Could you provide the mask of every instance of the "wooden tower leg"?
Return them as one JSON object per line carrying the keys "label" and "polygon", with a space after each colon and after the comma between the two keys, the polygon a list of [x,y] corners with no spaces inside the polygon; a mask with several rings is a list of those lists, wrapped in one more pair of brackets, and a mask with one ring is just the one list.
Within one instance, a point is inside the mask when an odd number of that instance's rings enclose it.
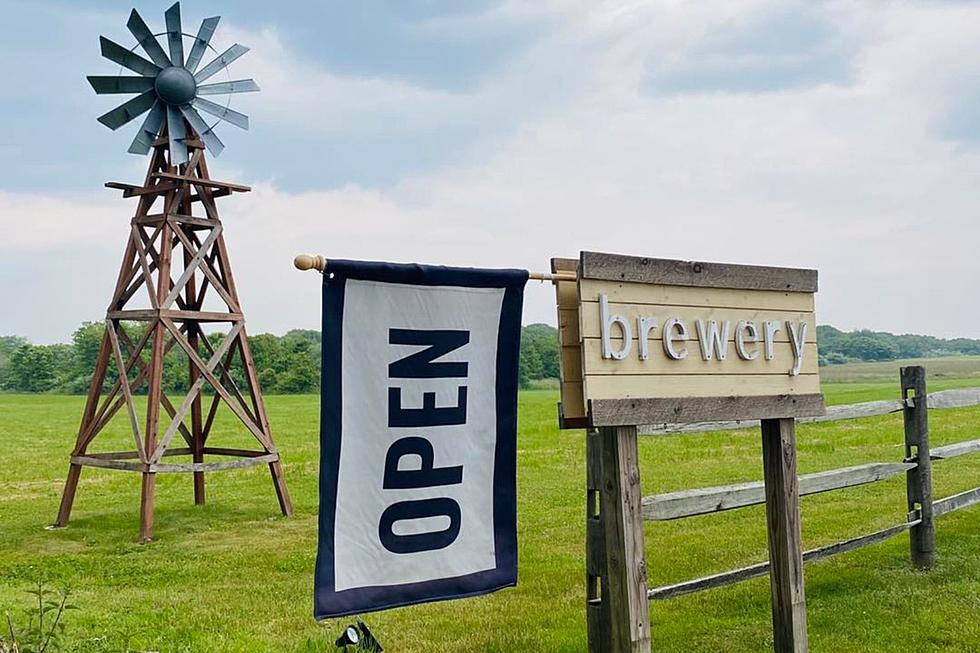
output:
{"label": "wooden tower leg", "polygon": [[[83,455],[90,439],[88,434],[94,420],[107,370],[110,354],[110,342],[108,333],[104,333],[102,339],[98,356],[75,446],[71,456]],[[81,472],[81,466],[71,462],[69,469],[58,514],[54,526],[59,527],[64,527],[68,525]]]}
{"label": "wooden tower leg", "polygon": [[81,472],[81,466],[71,462],[69,469],[57,517],[54,526],[62,528],[68,525],[73,504]]}
{"label": "wooden tower leg", "polygon": [[155,484],[156,473],[144,472],[142,476],[140,514],[140,533],[138,543],[143,544],[152,541],[154,514]]}
{"label": "wooden tower leg", "polygon": [[763,458],[771,584],[774,645],[775,653],[806,653],[808,649],[807,620],[804,585],[796,453],[795,419],[762,419]]}
{"label": "wooden tower leg", "polygon": [[[155,453],[160,422],[160,411],[162,400],[162,387],[165,362],[165,337],[168,329],[162,320],[155,322],[154,328],[147,402],[147,415],[144,450],[149,461],[156,462]],[[144,472],[142,476],[140,533],[138,542],[143,543],[149,542],[152,538],[155,486],[155,473]],[[162,305],[166,296],[170,289],[170,274],[172,254],[172,231],[166,222],[162,229],[158,262],[159,280],[157,287],[157,304]]]}
{"label": "wooden tower leg", "polygon": [[[272,441],[271,429],[263,399],[246,331],[243,326],[239,339],[240,352],[246,375],[248,389],[251,395],[254,407],[259,418],[261,428],[271,444]],[[281,511],[284,516],[292,516],[293,508],[285,482],[281,463],[278,459],[269,463],[271,474]],[[228,271],[229,285],[234,289],[234,283]],[[223,239],[219,239],[219,247],[223,249],[224,245]]]}
{"label": "wooden tower leg", "polygon": [[286,487],[281,462],[277,460],[269,463],[270,470],[281,511],[284,516],[291,516],[293,512],[291,500]]}

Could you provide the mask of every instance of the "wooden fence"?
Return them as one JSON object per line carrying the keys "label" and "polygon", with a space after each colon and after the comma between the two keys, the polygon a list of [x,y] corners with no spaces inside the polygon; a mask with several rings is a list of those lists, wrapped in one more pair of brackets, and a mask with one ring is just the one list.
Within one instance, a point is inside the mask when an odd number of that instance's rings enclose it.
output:
{"label": "wooden fence", "polygon": [[[803,562],[810,562],[886,540],[910,530],[912,563],[917,567],[929,568],[935,560],[934,518],[980,502],[980,487],[938,500],[932,498],[932,462],[980,451],[980,439],[931,448],[929,444],[928,409],[950,408],[980,405],[980,389],[946,390],[927,396],[924,367],[908,367],[901,370],[902,399],[895,401],[882,401],[830,408],[826,416],[798,421],[829,421],[881,415],[902,411],[904,416],[905,456],[901,461],[876,462],[799,476],[799,492],[801,496],[858,486],[890,478],[905,473],[907,480],[907,499],[908,513],[905,521],[892,527],[804,552]],[[640,502],[643,519],[653,521],[672,520],[766,503],[764,483],[757,482],[673,492],[644,497]],[[769,563],[765,562],[683,582],[648,589],[648,599],[665,599],[730,584],[769,573]],[[644,433],[684,432],[755,427],[759,422],[719,422],[674,427],[663,425],[646,427]],[[598,541],[593,534],[602,532],[598,524],[588,532],[591,551],[599,551]]]}

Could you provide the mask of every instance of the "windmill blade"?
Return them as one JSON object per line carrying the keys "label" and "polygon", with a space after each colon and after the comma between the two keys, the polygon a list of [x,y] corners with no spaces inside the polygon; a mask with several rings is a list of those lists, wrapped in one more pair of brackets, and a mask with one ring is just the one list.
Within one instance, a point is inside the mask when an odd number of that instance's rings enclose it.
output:
{"label": "windmill blade", "polygon": [[223,150],[225,146],[213,131],[213,130],[193,107],[184,105],[180,109],[191,126],[199,135],[207,148],[214,156],[218,156]]}
{"label": "windmill blade", "polygon": [[216,58],[195,74],[195,79],[199,84],[225,68],[247,52],[249,48],[236,43],[223,53]]}
{"label": "windmill blade", "polygon": [[158,100],[153,105],[136,136],[128,149],[129,153],[145,155],[149,152],[155,140],[166,117],[166,109],[164,103]]}
{"label": "windmill blade", "polygon": [[247,115],[238,112],[205,99],[198,97],[191,102],[196,108],[206,112],[222,120],[224,120],[244,130],[248,130],[249,126],[249,120]]}
{"label": "windmill blade", "polygon": [[185,68],[194,73],[204,54],[217,27],[220,17],[213,17],[203,20],[191,50],[186,60]]}
{"label": "windmill blade", "polygon": [[111,129],[115,130],[131,121],[144,113],[150,109],[157,100],[155,92],[151,90],[144,93],[132,99],[99,117],[97,120]]}
{"label": "windmill blade", "polygon": [[171,62],[150,29],[142,18],[138,11],[134,8],[131,12],[127,25],[129,30],[154,63],[161,68],[169,67]]}
{"label": "windmill blade", "polygon": [[256,82],[252,79],[242,79],[198,86],[197,91],[197,95],[205,95],[228,94],[259,91],[260,89]]}
{"label": "windmill blade", "polygon": [[154,79],[149,77],[117,76],[88,76],[87,79],[97,94],[107,94],[140,93],[150,90],[154,88]]}
{"label": "windmill blade", "polygon": [[186,133],[185,126],[182,115],[179,109],[172,105],[167,105],[166,110],[169,139],[170,153],[170,161],[171,165],[179,165],[188,161],[188,153],[186,143]]}
{"label": "windmill blade", "polygon": [[128,50],[108,39],[104,37],[100,37],[101,49],[102,55],[108,59],[132,71],[145,76],[152,77],[161,72],[161,67]]}
{"label": "windmill blade", "polygon": [[184,66],[184,60],[182,36],[180,9],[179,1],[177,2],[165,12],[165,18],[170,56],[170,60],[173,66]]}

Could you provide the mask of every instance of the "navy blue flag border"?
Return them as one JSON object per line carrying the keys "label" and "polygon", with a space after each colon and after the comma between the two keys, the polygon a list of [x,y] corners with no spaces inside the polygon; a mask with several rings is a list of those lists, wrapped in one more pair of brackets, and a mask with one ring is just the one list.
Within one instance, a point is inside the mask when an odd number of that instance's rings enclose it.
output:
{"label": "navy blue flag border", "polygon": [[[461,268],[412,264],[400,264],[330,259],[323,276],[320,487],[319,540],[315,569],[314,618],[318,620],[422,603],[481,595],[517,584],[517,566],[516,448],[518,372],[523,294],[528,275],[527,270]],[[406,584],[350,588],[339,592],[335,590],[335,518],[342,432],[342,358],[345,285],[347,279],[414,285],[504,289],[498,333],[496,371],[496,438],[493,509],[496,566],[492,569],[461,576]]]}

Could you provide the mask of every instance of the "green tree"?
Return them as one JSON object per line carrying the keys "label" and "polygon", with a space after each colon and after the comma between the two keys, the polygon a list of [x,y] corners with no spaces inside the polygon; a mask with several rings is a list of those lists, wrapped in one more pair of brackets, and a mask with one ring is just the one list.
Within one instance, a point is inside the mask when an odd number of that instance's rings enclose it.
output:
{"label": "green tree", "polygon": [[13,390],[11,372],[11,357],[14,351],[21,347],[29,344],[27,339],[17,336],[0,336],[0,390]]}
{"label": "green tree", "polygon": [[59,358],[57,351],[52,346],[34,345],[27,344],[20,347],[13,352],[10,359],[11,390],[23,392],[46,392],[56,388],[59,378],[57,366]]}

